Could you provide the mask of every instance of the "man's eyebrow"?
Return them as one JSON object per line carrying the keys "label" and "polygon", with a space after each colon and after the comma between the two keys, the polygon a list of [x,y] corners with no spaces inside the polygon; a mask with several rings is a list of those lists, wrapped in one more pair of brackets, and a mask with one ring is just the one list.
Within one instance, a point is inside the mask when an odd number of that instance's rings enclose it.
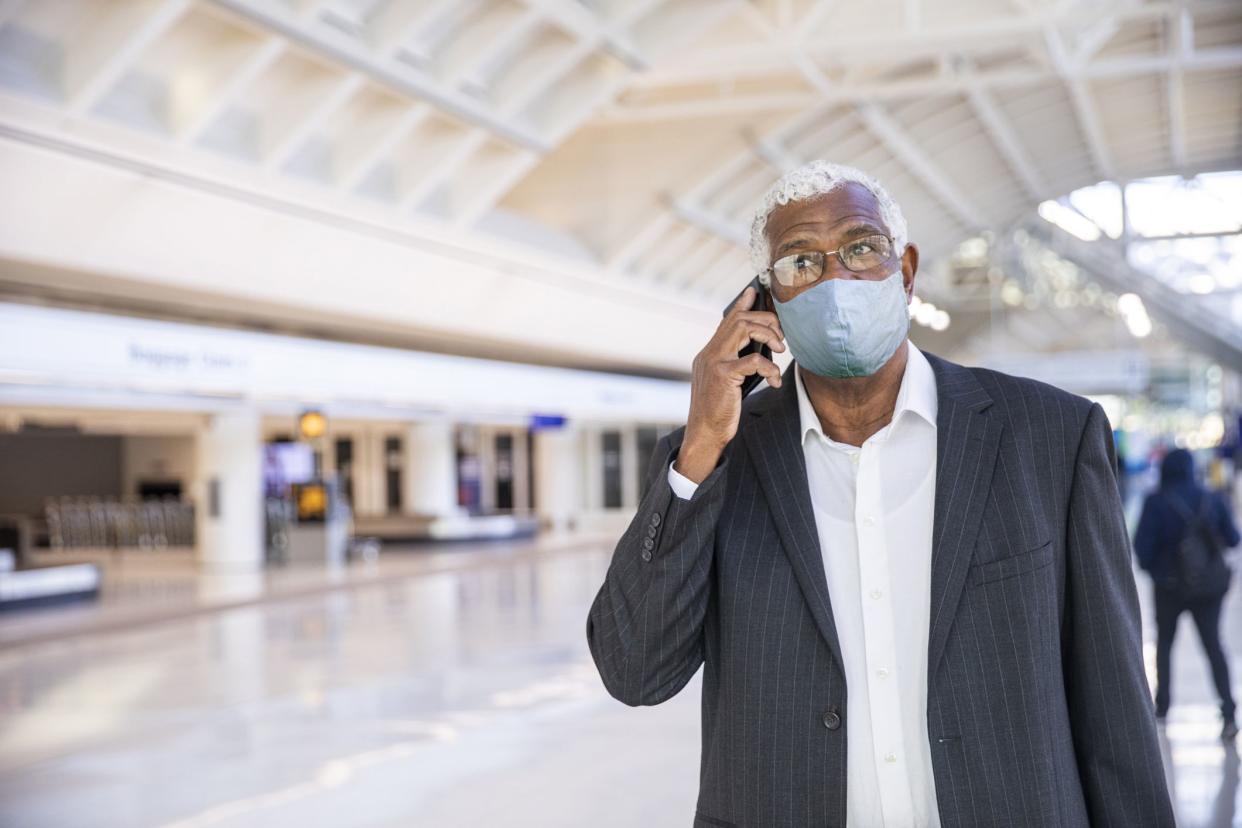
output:
{"label": "man's eyebrow", "polygon": [[774,252],[778,255],[788,250],[792,250],[809,246],[813,244],[812,240],[804,237],[798,237],[781,243]]}
{"label": "man's eyebrow", "polygon": [[846,238],[851,238],[856,236],[880,234],[884,235],[885,231],[873,224],[863,222],[852,225],[843,231],[841,231],[841,235]]}
{"label": "man's eyebrow", "polygon": [[[832,235],[845,240],[857,237],[878,234],[885,235],[885,231],[876,225],[868,222],[860,222],[848,226],[843,230],[834,230]],[[798,236],[783,242],[776,248],[774,255],[779,256],[787,251],[813,246],[815,242],[810,237]]]}

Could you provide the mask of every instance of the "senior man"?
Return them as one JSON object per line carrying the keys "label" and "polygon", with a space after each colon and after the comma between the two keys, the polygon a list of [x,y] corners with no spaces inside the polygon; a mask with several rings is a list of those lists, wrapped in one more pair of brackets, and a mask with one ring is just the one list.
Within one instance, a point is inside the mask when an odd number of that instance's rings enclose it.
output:
{"label": "senior man", "polygon": [[[1141,653],[1139,612],[1108,421],[1098,404],[1035,381],[967,367],[921,352],[908,341],[908,307],[920,258],[898,206],[875,180],[856,169],[815,161],[776,181],[752,224],[751,252],[776,312],[753,310],[755,289],[745,291],[694,361],[688,422],[659,442],[648,467],[648,490],[620,541],[586,622],[590,650],[609,693],[629,705],[654,705],[671,698],[703,664],[701,769],[695,826],[945,826],[1174,826]],[[785,351],[785,340],[795,361],[783,372],[758,353],[739,358],[738,350],[754,341]],[[771,386],[742,399],[739,387],[754,372]]]}

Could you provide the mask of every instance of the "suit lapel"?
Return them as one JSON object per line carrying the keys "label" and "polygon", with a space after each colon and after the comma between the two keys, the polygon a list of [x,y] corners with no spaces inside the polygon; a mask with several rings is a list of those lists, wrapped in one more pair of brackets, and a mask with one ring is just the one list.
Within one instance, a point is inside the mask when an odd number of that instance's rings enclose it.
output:
{"label": "suit lapel", "polygon": [[844,668],[832,610],[810,495],[802,446],[797,394],[794,375],[795,366],[792,362],[784,373],[781,388],[770,393],[769,399],[749,409],[749,416],[756,418],[744,431],[745,441],[767,500],[780,538],[816,624],[840,668]]}
{"label": "suit lapel", "polygon": [[937,425],[937,463],[933,525],[928,652],[928,677],[934,677],[960,599],[994,472],[1002,427],[1000,419],[984,413],[993,401],[970,370],[926,353],[936,376],[938,402]]}

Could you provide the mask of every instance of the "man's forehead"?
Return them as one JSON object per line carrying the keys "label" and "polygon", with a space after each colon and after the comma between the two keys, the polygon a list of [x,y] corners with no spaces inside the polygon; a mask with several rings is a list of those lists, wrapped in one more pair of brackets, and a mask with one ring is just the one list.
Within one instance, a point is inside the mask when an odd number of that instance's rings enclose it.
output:
{"label": "man's forehead", "polygon": [[847,219],[864,220],[869,219],[882,229],[884,224],[879,205],[874,195],[864,186],[855,182],[846,182],[827,193],[805,200],[779,206],[770,214],[766,227],[768,237],[774,237],[790,226],[812,223],[832,225]]}

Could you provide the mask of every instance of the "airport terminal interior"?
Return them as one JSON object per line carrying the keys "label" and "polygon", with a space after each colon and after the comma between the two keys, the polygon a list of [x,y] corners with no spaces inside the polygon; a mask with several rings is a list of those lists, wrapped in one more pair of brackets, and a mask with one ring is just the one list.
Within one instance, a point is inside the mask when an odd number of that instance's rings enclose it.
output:
{"label": "airport terminal interior", "polygon": [[[755,270],[747,254],[752,214],[778,176],[816,158],[855,166],[875,176],[900,204],[920,253],[909,339],[926,353],[1045,382],[1100,403],[1114,431],[1118,482],[1131,532],[1169,450],[1189,449],[1203,484],[1239,514],[1242,502],[1242,2],[1209,0],[0,0],[0,825],[20,827],[255,826],[689,826],[699,785],[701,673],[667,703],[632,709],[609,696],[588,651],[585,622],[616,545],[650,486],[656,442],[687,422],[693,361]],[[1173,648],[1172,705],[1158,731],[1168,785],[1182,828],[1242,827],[1238,739],[1224,739],[1209,666],[1188,614]],[[1236,695],[1242,693],[1242,601],[1236,575],[1219,623]],[[1156,654],[1152,579],[1135,564],[1146,671],[1154,687]]]}

